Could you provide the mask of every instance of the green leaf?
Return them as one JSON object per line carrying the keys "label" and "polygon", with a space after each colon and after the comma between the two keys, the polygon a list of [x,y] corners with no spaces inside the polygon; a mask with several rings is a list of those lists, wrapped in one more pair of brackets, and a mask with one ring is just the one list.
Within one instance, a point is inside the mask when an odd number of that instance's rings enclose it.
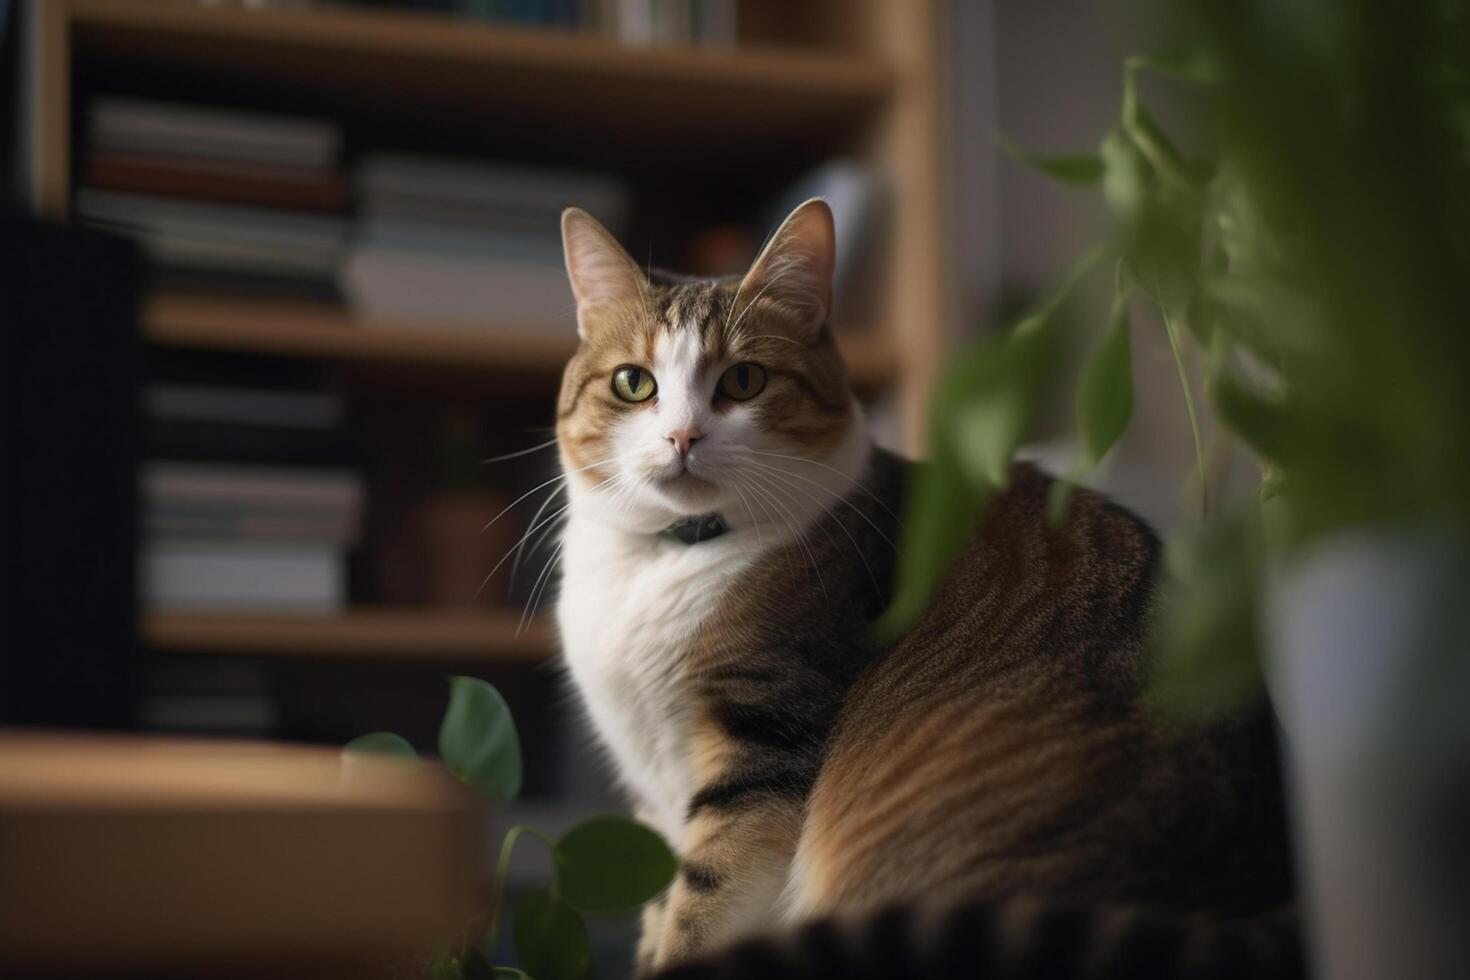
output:
{"label": "green leaf", "polygon": [[930,462],[916,469],[906,504],[895,579],[897,590],[889,607],[872,628],[876,639],[890,641],[902,635],[924,612],[953,560],[970,541],[994,492],[1008,482],[1012,457],[1028,433],[1043,378],[1054,360],[1057,310],[1073,289],[1108,253],[1095,247],[1082,255],[1055,289],[1008,333],[992,340],[954,362],[939,382],[930,408]]}
{"label": "green leaf", "polygon": [[1262,481],[1258,492],[1260,501],[1264,503],[1278,497],[1285,491],[1287,482],[1283,473],[1268,464],[1263,470]]}
{"label": "green leaf", "polygon": [[1240,709],[1264,692],[1256,639],[1259,631],[1257,600],[1261,586],[1261,554],[1259,527],[1235,519],[1222,519],[1197,529],[1192,535],[1171,541],[1166,555],[1173,582],[1165,591],[1148,678],[1147,705],[1164,720],[1195,722],[1208,720]]}
{"label": "green leaf", "polygon": [[344,755],[366,754],[391,756],[417,759],[418,755],[407,739],[395,733],[387,732],[373,732],[356,738],[345,745],[342,751]]}
{"label": "green leaf", "polygon": [[594,973],[590,944],[585,924],[576,910],[567,903],[543,890],[535,890],[524,895],[515,905],[513,911],[513,936],[517,955],[522,966],[539,980],[588,980]]}
{"label": "green leaf", "polygon": [[1072,493],[1076,490],[1076,485],[1070,478],[1055,478],[1048,490],[1046,505],[1048,523],[1051,528],[1056,529],[1064,526],[1068,512]]}
{"label": "green leaf", "polygon": [[1138,93],[1135,68],[1125,63],[1122,103],[1122,127],[1132,142],[1161,176],[1185,186],[1190,186],[1189,173],[1180,154],[1154,118],[1143,105]]}
{"label": "green leaf", "polygon": [[1102,179],[1104,168],[1102,160],[1096,155],[1079,154],[1073,155],[1040,155],[1026,149],[1003,134],[997,133],[994,140],[1011,157],[1020,163],[1064,183],[1082,186],[1095,184]]}
{"label": "green leaf", "polygon": [[1122,434],[1131,416],[1133,397],[1131,377],[1131,348],[1128,312],[1128,296],[1124,293],[1115,299],[1111,325],[1102,342],[1092,353],[1084,366],[1080,382],[1077,405],[1079,429],[1090,465],[1099,462]]}
{"label": "green leaf", "polygon": [[430,980],[462,980],[462,966],[461,961],[457,953],[447,948],[439,948],[434,953],[429,962],[427,970]]}
{"label": "green leaf", "polygon": [[477,678],[457,676],[451,678],[450,702],[440,728],[438,744],[440,754],[449,770],[482,798],[501,801],[514,799],[519,792],[522,778],[522,767],[519,741],[510,711],[501,695],[493,686]]}
{"label": "green leaf", "polygon": [[654,831],[638,823],[616,816],[598,816],[579,823],[560,837],[553,846],[560,893],[571,905],[588,912],[616,912],[636,908],[661,893],[672,881],[677,869],[677,861],[663,839]]}
{"label": "green leaf", "polygon": [[1118,132],[1114,131],[1106,135],[1100,145],[1099,155],[1103,166],[1102,186],[1104,197],[1110,209],[1126,224],[1134,222],[1142,208],[1147,191],[1148,176],[1145,163],[1133,144]]}
{"label": "green leaf", "polygon": [[471,947],[466,952],[461,964],[461,973],[463,980],[493,980],[496,970],[490,965],[483,952],[477,948]]}
{"label": "green leaf", "polygon": [[1263,319],[1262,307],[1270,306],[1279,311],[1288,311],[1288,322],[1300,323],[1304,318],[1278,290],[1261,281],[1261,277],[1253,277],[1248,281],[1220,276],[1203,277],[1200,282],[1200,311],[1234,343],[1266,365],[1279,370],[1284,366],[1285,356],[1283,331],[1273,332]]}
{"label": "green leaf", "polygon": [[1012,457],[1028,433],[1044,368],[1053,338],[1046,314],[1033,314],[1009,332],[961,358],[940,381],[931,413],[931,462],[917,470],[905,509],[903,542],[898,559],[897,591],[892,604],[874,628],[879,637],[890,640],[901,634],[923,611],[953,560],[972,537],[991,494],[1008,483]]}
{"label": "green leaf", "polygon": [[904,509],[902,538],[898,554],[894,597],[889,607],[873,627],[874,637],[885,642],[897,639],[922,615],[952,562],[973,536],[992,491],[974,488],[950,454],[916,467]]}
{"label": "green leaf", "polygon": [[1227,427],[1269,463],[1279,468],[1296,463],[1306,440],[1289,412],[1279,402],[1248,388],[1229,373],[1223,372],[1210,379],[1207,391],[1216,412]]}
{"label": "green leaf", "polygon": [[1125,68],[1151,70],[1183,82],[1202,85],[1216,84],[1224,80],[1225,72],[1219,61],[1202,51],[1186,52],[1158,52],[1147,55],[1135,55],[1125,59]]}

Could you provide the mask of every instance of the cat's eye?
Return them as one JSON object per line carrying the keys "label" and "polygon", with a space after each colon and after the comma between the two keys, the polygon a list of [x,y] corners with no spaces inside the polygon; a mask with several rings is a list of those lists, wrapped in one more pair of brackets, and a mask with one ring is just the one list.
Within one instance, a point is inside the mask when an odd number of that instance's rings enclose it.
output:
{"label": "cat's eye", "polygon": [[650,372],[633,365],[625,365],[618,368],[613,374],[612,385],[614,393],[622,400],[635,403],[645,401],[656,393],[657,387],[654,377]]}
{"label": "cat's eye", "polygon": [[760,365],[748,362],[735,365],[724,372],[719,383],[719,391],[731,399],[739,401],[748,400],[761,392],[766,385],[766,372]]}

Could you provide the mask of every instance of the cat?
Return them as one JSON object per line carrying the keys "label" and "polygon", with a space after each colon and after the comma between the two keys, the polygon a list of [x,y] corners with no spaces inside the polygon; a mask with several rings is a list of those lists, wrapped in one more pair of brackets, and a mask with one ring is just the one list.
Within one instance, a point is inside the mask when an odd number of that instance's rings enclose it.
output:
{"label": "cat", "polygon": [[[1066,937],[1091,936],[1096,962],[1138,963],[1136,936],[1167,920],[1188,935],[1151,948],[1171,961],[1192,962],[1189,937],[1247,916],[1275,917],[1290,901],[1289,860],[1270,719],[1238,719],[1205,729],[1160,728],[1140,705],[1141,671],[1161,546],[1141,520],[1092,491],[1075,492],[1064,526],[1047,523],[1048,476],[1019,464],[923,616],[899,642],[879,642],[870,627],[890,602],[899,522],[914,465],[872,446],[830,327],[835,228],[826,203],[812,199],[792,211],[743,277],[702,280],[644,271],[593,217],[575,208],[563,213],[564,256],[577,308],[579,347],[566,367],[556,410],[556,433],[569,496],[557,618],[566,667],[639,817],[672,843],[680,868],[671,889],[647,907],[635,965],[640,975],[701,961],[716,975],[736,960],[711,955],[739,939],[801,925],[865,921],[906,934],[912,969],[884,960],[883,976],[920,975],[945,935],[988,962],[1027,945],[1011,938],[982,952],[986,924],[1027,921],[1028,900],[1087,927]],[[782,947],[774,940],[754,960],[770,973]],[[1291,963],[1291,942],[1266,958]],[[840,958],[829,931],[817,946]]]}

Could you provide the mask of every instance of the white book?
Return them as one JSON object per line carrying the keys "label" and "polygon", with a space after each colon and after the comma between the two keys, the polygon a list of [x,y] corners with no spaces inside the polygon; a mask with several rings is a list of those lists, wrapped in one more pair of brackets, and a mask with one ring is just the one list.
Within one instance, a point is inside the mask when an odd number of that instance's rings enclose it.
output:
{"label": "white book", "polygon": [[576,310],[564,270],[558,265],[516,261],[445,252],[366,246],[353,249],[343,268],[340,287],[354,311],[371,326],[372,319],[391,320],[396,328],[419,322],[428,327],[460,327],[464,329],[573,336]]}
{"label": "white book", "polygon": [[99,151],[172,156],[311,169],[328,169],[336,165],[341,143],[340,127],[324,119],[290,117],[106,96],[94,102],[88,119],[94,150]]}
{"label": "white book", "polygon": [[222,540],[286,541],[331,544],[345,548],[358,542],[361,528],[355,516],[328,513],[276,512],[224,507],[188,507],[149,504],[145,508],[142,523],[144,534],[161,538],[204,538]]}
{"label": "white book", "polygon": [[694,0],[695,40],[708,44],[724,46],[734,45],[738,41],[737,7],[736,0]]}
{"label": "white book", "polygon": [[283,245],[264,245],[240,242],[227,242],[141,230],[117,228],[138,241],[144,252],[155,265],[176,270],[249,274],[295,281],[331,281],[340,263],[342,251],[338,248],[327,251]]}
{"label": "white book", "polygon": [[231,465],[227,464],[171,462],[145,462],[140,468],[140,487],[142,496],[149,506],[205,506],[347,516],[356,519],[364,507],[365,491],[361,478],[349,471],[326,469]]}
{"label": "white book", "polygon": [[625,44],[637,46],[649,45],[656,40],[655,11],[655,0],[617,0],[617,17],[616,32],[618,40]]}
{"label": "white book", "polygon": [[393,250],[459,254],[543,265],[563,269],[563,251],[558,220],[545,218],[531,228],[501,228],[425,220],[381,214],[368,211],[361,220],[354,240],[356,245],[388,248]]}
{"label": "white book", "polygon": [[325,251],[341,248],[349,227],[342,217],[251,206],[210,203],[137,194],[82,188],[76,194],[76,210],[84,219],[180,236],[227,242],[236,242],[286,248],[313,248]]}
{"label": "white book", "polygon": [[340,548],[327,544],[276,542],[211,541],[206,539],[163,539],[144,543],[140,557],[141,599],[148,608],[220,612],[333,612],[345,606],[347,586],[346,556]]}
{"label": "white book", "polygon": [[619,179],[600,173],[511,166],[456,159],[376,153],[365,158],[357,170],[356,185],[359,198],[367,209],[380,208],[393,201],[404,215],[412,217],[415,204],[430,208],[448,205],[457,212],[483,212],[490,221],[498,210],[514,216],[539,213],[558,220],[561,209],[572,204],[592,213],[614,230],[629,210],[629,192]]}

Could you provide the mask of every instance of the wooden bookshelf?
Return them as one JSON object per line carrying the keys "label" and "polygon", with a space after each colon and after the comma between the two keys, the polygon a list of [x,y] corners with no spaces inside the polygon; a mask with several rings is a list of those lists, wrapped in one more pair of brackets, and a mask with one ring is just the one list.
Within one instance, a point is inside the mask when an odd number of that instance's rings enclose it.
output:
{"label": "wooden bookshelf", "polygon": [[[439,16],[359,7],[267,8],[161,0],[41,0],[26,33],[30,134],[25,155],[36,209],[57,218],[68,214],[86,94],[121,80],[123,94],[205,103],[223,90],[236,107],[335,117],[348,126],[382,120],[406,152],[427,132],[441,142],[424,150],[523,161],[555,167],[607,169],[635,182],[647,201],[669,192],[675,208],[704,190],[743,181],[732,201],[756,200],[807,166],[837,154],[860,159],[883,177],[889,207],[862,316],[873,328],[838,335],[856,388],[894,393],[910,450],[923,446],[923,414],[949,337],[949,256],[945,236],[941,58],[944,6],[936,0],[740,0],[758,43],[719,48],[668,45],[634,49],[603,38],[493,26]],[[572,350],[572,337],[536,324],[500,324],[493,333],[434,323],[364,322],[332,307],[165,295],[148,302],[141,321],[147,340],[161,346],[320,359],[384,372],[411,369],[464,379],[519,377],[550,386]],[[152,649],[332,658],[538,660],[552,647],[544,621],[517,637],[517,616],[368,607],[325,618],[146,615],[142,635]],[[425,386],[448,400],[466,389],[446,384]]]}
{"label": "wooden bookshelf", "polygon": [[[147,303],[142,316],[144,333],[151,341],[166,346],[310,357],[344,361],[484,372],[488,379],[512,373],[529,374],[554,382],[576,347],[571,325],[490,326],[477,324],[439,325],[389,321],[364,321],[331,306],[159,295]],[[897,379],[900,361],[887,336],[876,331],[839,334],[839,342],[856,388],[876,390]]]}
{"label": "wooden bookshelf", "polygon": [[338,615],[307,616],[152,613],[142,617],[141,636],[150,648],[163,651],[352,659],[377,658],[439,660],[539,661],[550,656],[554,640],[546,608],[522,631],[519,612],[479,613],[432,609],[393,609],[380,607],[354,609]]}
{"label": "wooden bookshelf", "polygon": [[141,55],[154,63],[198,64],[254,72],[311,74],[364,92],[440,83],[450,73],[455,91],[494,91],[514,82],[515,99],[587,100],[587,85],[615,87],[593,89],[610,105],[629,95],[660,90],[660,106],[672,110],[692,104],[708,110],[712,94],[721,97],[720,111],[779,119],[785,124],[828,116],[863,112],[889,94],[892,74],[882,62],[852,54],[795,49],[670,45],[630,47],[609,39],[564,32],[529,30],[406,11],[265,8],[180,3],[176,0],[60,0],[79,43],[91,49]]}

